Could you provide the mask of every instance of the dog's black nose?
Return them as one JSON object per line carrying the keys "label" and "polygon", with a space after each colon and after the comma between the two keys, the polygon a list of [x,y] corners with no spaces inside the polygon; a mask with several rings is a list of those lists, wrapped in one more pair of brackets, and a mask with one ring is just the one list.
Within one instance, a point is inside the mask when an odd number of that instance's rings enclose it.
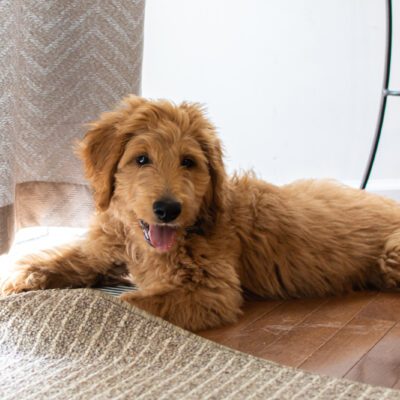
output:
{"label": "dog's black nose", "polygon": [[181,212],[181,203],[171,200],[160,200],[162,201],[157,201],[153,203],[153,210],[159,220],[166,223],[172,221],[178,217]]}

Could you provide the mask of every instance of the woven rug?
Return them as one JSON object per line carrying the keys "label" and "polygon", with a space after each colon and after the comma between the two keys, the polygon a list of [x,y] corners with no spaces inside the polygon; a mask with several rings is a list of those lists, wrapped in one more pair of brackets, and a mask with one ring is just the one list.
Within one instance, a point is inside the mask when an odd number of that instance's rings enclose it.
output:
{"label": "woven rug", "polygon": [[136,309],[108,294],[91,289],[34,291],[0,299],[0,399],[7,399],[158,399],[343,399],[400,399],[400,392],[311,374],[263,360],[220,346]]}

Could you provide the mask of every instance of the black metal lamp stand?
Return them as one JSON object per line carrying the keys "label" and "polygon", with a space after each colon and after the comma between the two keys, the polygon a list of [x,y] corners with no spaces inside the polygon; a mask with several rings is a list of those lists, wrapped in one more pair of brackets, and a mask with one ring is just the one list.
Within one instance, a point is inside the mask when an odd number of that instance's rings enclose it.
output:
{"label": "black metal lamp stand", "polygon": [[387,18],[386,43],[385,66],[384,73],[383,86],[380,105],[376,129],[374,138],[367,165],[364,174],[361,186],[361,189],[365,189],[367,185],[373,166],[378,148],[383,126],[386,109],[387,99],[390,96],[400,96],[400,90],[389,90],[390,77],[393,33],[392,30],[392,0],[386,0],[386,20]]}

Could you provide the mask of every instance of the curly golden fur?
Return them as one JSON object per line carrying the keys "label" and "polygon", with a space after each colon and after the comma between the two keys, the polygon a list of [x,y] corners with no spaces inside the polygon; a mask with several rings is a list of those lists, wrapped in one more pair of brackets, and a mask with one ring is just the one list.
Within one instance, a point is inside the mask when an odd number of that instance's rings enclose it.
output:
{"label": "curly golden fur", "polygon": [[[198,105],[185,103],[177,106],[165,101],[151,101],[130,95],[115,111],[102,114],[99,120],[93,123],[80,145],[80,153],[85,165],[86,175],[93,188],[97,211],[86,239],[69,246],[30,256],[20,261],[13,275],[4,282],[2,289],[6,294],[46,288],[93,286],[105,275],[117,280],[126,270],[140,290],[124,294],[122,298],[132,304],[190,330],[199,330],[234,322],[241,313],[242,287],[266,298],[285,298],[332,295],[363,288],[396,289],[400,282],[400,206],[394,201],[327,181],[306,180],[279,187],[257,179],[250,174],[228,178],[223,165],[221,146],[214,129]],[[171,208],[168,215],[156,208],[159,201]]]}

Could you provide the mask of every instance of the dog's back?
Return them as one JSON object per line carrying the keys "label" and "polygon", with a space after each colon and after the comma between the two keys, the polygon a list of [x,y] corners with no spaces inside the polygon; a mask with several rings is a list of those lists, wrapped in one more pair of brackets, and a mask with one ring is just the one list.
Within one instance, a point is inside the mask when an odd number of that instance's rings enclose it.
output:
{"label": "dog's back", "polygon": [[[385,248],[391,239],[391,247],[396,246],[397,229],[400,232],[400,205],[394,201],[330,181],[303,180],[279,188],[250,176],[245,176],[240,178],[236,177],[231,180],[233,224],[242,245],[240,271],[241,281],[245,287],[260,295],[270,297],[295,297],[321,295],[346,291],[355,287],[382,286],[381,276],[376,267],[385,257]],[[400,236],[397,244],[400,249]]]}

